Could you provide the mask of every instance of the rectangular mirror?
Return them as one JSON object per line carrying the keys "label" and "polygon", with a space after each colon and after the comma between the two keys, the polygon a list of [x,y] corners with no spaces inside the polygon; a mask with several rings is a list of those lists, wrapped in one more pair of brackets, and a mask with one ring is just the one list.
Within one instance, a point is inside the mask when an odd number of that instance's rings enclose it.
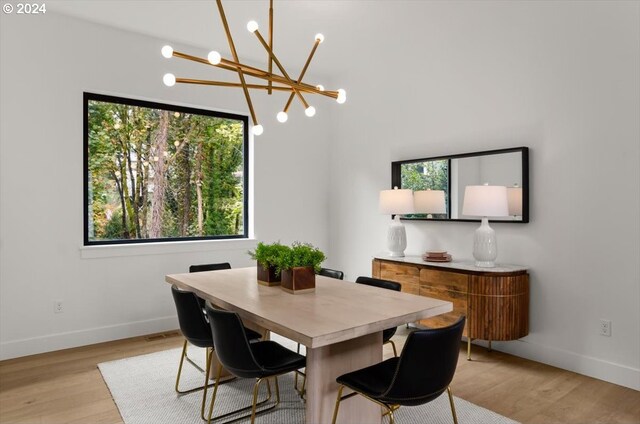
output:
{"label": "rectangular mirror", "polygon": [[518,147],[514,148],[427,158],[414,159],[392,162],[392,187],[413,190],[416,209],[422,213],[404,215],[401,219],[416,220],[460,221],[480,221],[480,217],[462,215],[465,186],[487,184],[507,187],[509,216],[489,217],[491,221],[523,223],[529,222],[528,147]]}

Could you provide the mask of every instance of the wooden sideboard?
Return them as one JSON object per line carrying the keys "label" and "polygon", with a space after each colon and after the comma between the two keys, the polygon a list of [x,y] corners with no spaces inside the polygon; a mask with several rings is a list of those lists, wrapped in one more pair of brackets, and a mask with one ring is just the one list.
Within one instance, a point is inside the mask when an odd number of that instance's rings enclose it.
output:
{"label": "wooden sideboard", "polygon": [[372,276],[401,283],[403,292],[450,301],[454,304],[454,311],[418,322],[427,327],[440,327],[452,324],[463,314],[467,319],[463,335],[468,338],[467,355],[470,360],[470,346],[473,339],[488,340],[491,347],[491,341],[502,341],[513,340],[526,336],[529,331],[529,276],[526,268],[512,265],[499,265],[493,268],[484,268],[476,267],[473,262],[454,261],[446,263],[424,262],[420,256],[406,256],[402,258],[393,258],[380,255],[375,257],[372,262]]}

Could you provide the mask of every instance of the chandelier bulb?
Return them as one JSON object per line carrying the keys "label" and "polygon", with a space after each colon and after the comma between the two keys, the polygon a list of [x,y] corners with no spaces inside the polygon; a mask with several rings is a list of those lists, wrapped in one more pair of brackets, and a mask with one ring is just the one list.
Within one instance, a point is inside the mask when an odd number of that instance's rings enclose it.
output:
{"label": "chandelier bulb", "polygon": [[282,111],[277,113],[277,120],[282,123],[285,123],[288,119],[288,115],[286,112]]}
{"label": "chandelier bulb", "polygon": [[168,73],[163,76],[163,82],[166,86],[170,87],[174,86],[176,82],[176,78],[174,74]]}
{"label": "chandelier bulb", "polygon": [[162,47],[161,52],[162,56],[168,59],[172,57],[173,55],[173,51],[174,51],[172,47],[168,45],[166,45]]}
{"label": "chandelier bulb", "polygon": [[310,106],[305,109],[305,115],[308,117],[312,117],[315,115],[316,111],[315,107],[311,106]]}
{"label": "chandelier bulb", "polygon": [[252,131],[255,136],[258,136],[262,134],[264,130],[264,129],[262,125],[258,124],[253,126]]}
{"label": "chandelier bulb", "polygon": [[342,104],[346,102],[346,91],[343,89],[338,89],[338,95],[337,100],[336,98],[337,103]]}
{"label": "chandelier bulb", "polygon": [[325,89],[323,85],[319,84],[316,86],[316,90],[317,89],[320,91],[324,91]]}
{"label": "chandelier bulb", "polygon": [[210,64],[214,65],[218,65],[221,61],[221,55],[219,52],[215,51],[210,51],[207,57]]}
{"label": "chandelier bulb", "polygon": [[253,33],[258,30],[259,26],[257,22],[255,21],[249,21],[247,24],[247,30],[252,33]]}
{"label": "chandelier bulb", "polygon": [[319,33],[315,35],[315,40],[319,42],[320,43],[322,43],[324,40],[324,35],[320,33]]}

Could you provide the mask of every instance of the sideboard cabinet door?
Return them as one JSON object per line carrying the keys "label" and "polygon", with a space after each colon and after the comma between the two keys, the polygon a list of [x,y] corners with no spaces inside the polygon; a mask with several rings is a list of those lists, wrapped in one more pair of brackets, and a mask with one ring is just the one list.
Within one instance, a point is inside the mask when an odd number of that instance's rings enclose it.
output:
{"label": "sideboard cabinet door", "polygon": [[[465,274],[447,271],[442,271],[424,268],[420,270],[420,286],[419,295],[452,302],[453,304],[453,311],[420,321],[421,325],[433,328],[448,326],[456,322],[460,316],[467,316],[469,276]],[[468,326],[466,323],[463,335],[467,336]]]}

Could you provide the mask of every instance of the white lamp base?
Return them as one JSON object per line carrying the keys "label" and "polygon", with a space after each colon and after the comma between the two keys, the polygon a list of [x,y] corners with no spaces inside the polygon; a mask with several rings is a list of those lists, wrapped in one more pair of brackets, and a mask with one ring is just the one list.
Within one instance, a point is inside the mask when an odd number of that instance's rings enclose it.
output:
{"label": "white lamp base", "polygon": [[488,219],[484,217],[479,228],[475,231],[474,240],[473,255],[476,261],[475,264],[477,267],[490,268],[495,267],[495,261],[497,257],[497,242],[494,230],[489,226]]}
{"label": "white lamp base", "polygon": [[387,241],[387,245],[389,252],[389,257],[404,257],[404,251],[406,248],[407,243],[406,238],[406,232],[404,224],[400,220],[397,214],[394,219],[388,228]]}

